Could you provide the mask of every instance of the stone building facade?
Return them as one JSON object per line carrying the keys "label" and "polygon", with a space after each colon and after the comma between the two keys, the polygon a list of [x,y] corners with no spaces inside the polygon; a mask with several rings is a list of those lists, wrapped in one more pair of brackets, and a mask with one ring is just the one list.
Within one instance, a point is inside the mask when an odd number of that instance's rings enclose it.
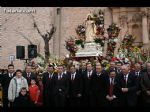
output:
{"label": "stone building facade", "polygon": [[[10,62],[9,60],[9,56],[12,55],[16,56],[16,46],[18,45],[22,45],[26,47],[26,59],[27,57],[27,46],[29,45],[29,41],[25,38],[29,38],[32,42],[38,46],[38,51],[40,54],[44,54],[44,43],[42,39],[35,28],[34,29],[33,21],[33,17],[39,27],[40,31],[44,33],[50,29],[50,25],[53,24],[56,26],[56,32],[52,39],[51,39],[49,44],[50,48],[50,52],[52,55],[56,55],[58,57],[62,57],[69,53],[68,52],[65,48],[65,40],[71,36],[76,36],[75,27],[76,29],[77,25],[82,24],[90,12],[97,11],[98,9],[102,9],[104,11],[105,15],[104,14],[105,22],[105,28],[106,28],[113,22],[118,24],[121,28],[122,29],[119,36],[119,40],[121,41],[126,32],[128,32],[133,35],[137,37],[134,44],[137,45],[135,44],[143,43],[145,49],[146,48],[150,47],[150,7],[27,7],[29,8],[23,7],[1,7],[0,10],[0,25],[1,23],[0,32],[0,67],[3,68],[7,68],[7,66]],[[16,68],[23,68],[24,64],[24,61],[22,60],[15,59],[13,62]]]}

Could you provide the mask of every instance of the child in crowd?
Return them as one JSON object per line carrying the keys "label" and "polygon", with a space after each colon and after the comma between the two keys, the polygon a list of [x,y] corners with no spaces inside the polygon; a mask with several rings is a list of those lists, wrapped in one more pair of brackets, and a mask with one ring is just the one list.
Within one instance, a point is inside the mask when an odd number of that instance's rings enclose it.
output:
{"label": "child in crowd", "polygon": [[31,100],[32,104],[31,102],[32,106],[36,106],[37,105],[40,93],[39,87],[37,86],[36,81],[35,79],[31,79],[31,85],[29,87],[29,93]]}
{"label": "child in crowd", "polygon": [[38,84],[37,82],[37,84],[39,88],[40,92],[37,104],[39,106],[43,106],[43,99],[42,101],[43,97],[43,85],[42,80],[40,75],[37,75]]}
{"label": "child in crowd", "polygon": [[30,98],[27,92],[27,89],[24,87],[20,89],[22,90],[19,92],[19,96],[16,98],[15,99],[13,106],[16,107],[29,107],[30,105]]}

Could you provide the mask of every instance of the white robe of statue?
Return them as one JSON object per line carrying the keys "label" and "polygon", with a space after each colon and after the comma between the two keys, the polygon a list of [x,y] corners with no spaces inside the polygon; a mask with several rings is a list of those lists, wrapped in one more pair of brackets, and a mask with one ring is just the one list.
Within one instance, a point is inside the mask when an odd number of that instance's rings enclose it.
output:
{"label": "white robe of statue", "polygon": [[95,22],[92,20],[86,20],[85,25],[86,30],[85,33],[86,38],[86,42],[90,42],[94,41],[95,35],[96,37],[95,33],[94,28],[95,30]]}

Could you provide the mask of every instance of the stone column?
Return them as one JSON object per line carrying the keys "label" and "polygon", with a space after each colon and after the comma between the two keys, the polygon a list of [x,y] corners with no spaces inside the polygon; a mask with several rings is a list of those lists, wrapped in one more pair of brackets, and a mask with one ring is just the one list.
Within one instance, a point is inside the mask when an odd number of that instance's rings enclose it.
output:
{"label": "stone column", "polygon": [[104,11],[104,16],[105,22],[104,20],[105,28],[107,27],[108,29],[108,25],[112,24],[113,20],[112,12],[111,8],[107,7]]}
{"label": "stone column", "polygon": [[53,51],[54,55],[55,55],[59,57],[60,55],[60,48],[61,34],[61,9],[62,8],[58,7],[54,9],[55,13],[54,18],[54,25],[56,26],[56,30],[53,41]]}
{"label": "stone column", "polygon": [[142,13],[142,34],[143,38],[142,36],[143,44],[145,45],[149,43],[149,38],[148,34],[149,36],[148,31],[148,24],[147,13],[147,9],[146,8],[142,8],[141,15]]}
{"label": "stone column", "polygon": [[[112,24],[113,20],[112,9],[109,7],[107,7],[104,11],[104,23],[105,25],[104,26],[106,30],[109,26],[110,25]],[[103,52],[104,52],[103,56],[105,57],[107,52],[107,42],[105,42],[104,48]],[[106,37],[109,35],[105,34]]]}
{"label": "stone column", "polygon": [[114,7],[116,8],[112,8],[112,13],[113,17],[112,15],[113,19],[113,23],[115,23],[119,26],[120,26],[119,21],[119,17],[120,13],[119,15],[120,9],[119,7]]}
{"label": "stone column", "polygon": [[0,67],[2,67],[2,45],[1,47],[2,43],[2,35],[3,37],[2,32],[2,15],[3,11],[2,13],[3,8],[1,6],[0,9],[0,27],[1,25],[0,30]]}
{"label": "stone column", "polygon": [[119,50],[121,43],[122,45],[122,41],[124,37],[124,36],[127,32],[128,28],[127,27],[127,19],[128,19],[127,15],[127,11],[126,7],[120,7],[120,11],[118,8],[119,12],[118,21],[117,25],[122,28],[121,29],[121,30],[118,36],[118,41],[116,45],[116,47],[114,52],[115,56],[118,52],[118,48]]}

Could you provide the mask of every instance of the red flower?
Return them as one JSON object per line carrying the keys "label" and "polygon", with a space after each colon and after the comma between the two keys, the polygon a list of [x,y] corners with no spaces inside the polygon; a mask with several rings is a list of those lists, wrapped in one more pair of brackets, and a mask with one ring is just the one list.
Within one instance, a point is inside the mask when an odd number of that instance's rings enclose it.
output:
{"label": "red flower", "polygon": [[118,60],[116,57],[114,57],[110,60],[114,62]]}
{"label": "red flower", "polygon": [[96,35],[99,35],[100,33],[100,31],[98,31],[97,30]]}

